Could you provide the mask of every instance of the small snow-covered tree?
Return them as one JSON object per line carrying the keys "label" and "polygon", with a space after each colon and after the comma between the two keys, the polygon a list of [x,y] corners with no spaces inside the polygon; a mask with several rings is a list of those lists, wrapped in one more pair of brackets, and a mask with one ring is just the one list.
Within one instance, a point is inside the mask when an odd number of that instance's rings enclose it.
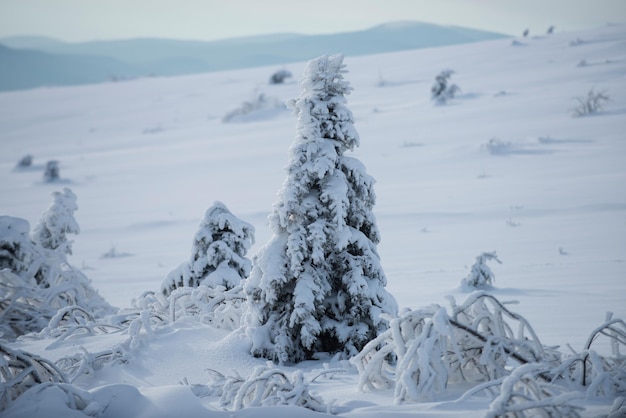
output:
{"label": "small snow-covered tree", "polygon": [[54,250],[59,250],[67,254],[72,254],[71,245],[72,241],[67,241],[66,233],[78,234],[80,230],[79,226],[74,217],[74,213],[78,208],[76,201],[76,195],[68,188],[64,188],[62,192],[52,192],[53,202],[40,219],[38,223],[34,228],[31,235],[32,240],[43,247]]}
{"label": "small snow-covered tree", "polygon": [[206,212],[194,237],[190,259],[168,274],[161,287],[163,294],[168,295],[175,289],[179,287],[197,287],[201,284],[211,287],[224,286],[227,290],[235,287],[250,274],[251,262],[245,255],[254,241],[254,227],[233,215],[223,203],[215,202]]}
{"label": "small snow-covered tree", "polygon": [[499,263],[502,263],[497,257],[496,251],[491,252],[485,252],[476,257],[475,263],[473,264],[467,277],[462,280],[462,285],[476,288],[488,286],[492,285],[495,281],[495,276],[492,271],[486,263],[490,260],[494,260]]}
{"label": "small snow-covered tree", "polygon": [[438,104],[445,104],[449,100],[453,98],[454,96],[460,89],[456,84],[449,84],[449,80],[451,76],[454,72],[451,70],[442,70],[435,78],[435,82],[431,89],[431,98]]}
{"label": "small snow-covered tree", "polygon": [[374,179],[366,174],[365,167],[357,160],[343,154],[360,144],[352,113],[346,106],[345,96],[352,89],[342,76],[345,72],[342,55],[320,57],[309,62],[300,83],[301,93],[298,99],[291,102],[298,116],[296,140],[290,149],[288,172],[270,218],[273,236],[257,256],[251,275],[245,284],[249,307],[245,320],[252,342],[252,354],[282,362],[295,362],[310,358],[317,352],[354,354],[389,325],[381,314],[395,314],[397,310],[395,299],[385,290],[386,280],[376,248],[380,236],[372,210],[375,202]]}
{"label": "small snow-covered tree", "polygon": [[47,182],[53,182],[59,179],[60,177],[60,172],[59,165],[58,161],[54,160],[51,160],[47,162],[44,173],[44,180]]}
{"label": "small snow-covered tree", "polygon": [[44,328],[58,310],[70,306],[81,308],[95,318],[111,313],[115,310],[105,301],[91,285],[90,280],[83,274],[68,263],[62,246],[56,249],[46,248],[29,239],[30,226],[26,220],[0,215],[0,338],[10,340],[29,332],[37,332]]}

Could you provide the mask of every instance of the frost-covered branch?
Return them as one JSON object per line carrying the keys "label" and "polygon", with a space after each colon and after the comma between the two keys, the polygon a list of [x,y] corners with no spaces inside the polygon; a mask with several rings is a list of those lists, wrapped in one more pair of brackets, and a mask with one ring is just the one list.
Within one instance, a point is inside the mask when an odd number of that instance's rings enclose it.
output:
{"label": "frost-covered branch", "polygon": [[552,361],[557,357],[543,346],[530,325],[523,317],[510,311],[494,297],[482,292],[475,292],[459,307],[453,300],[450,314],[445,308],[435,305],[415,311],[407,311],[390,321],[390,329],[366,345],[364,349],[351,360],[360,373],[360,389],[394,388],[396,402],[414,401],[433,398],[435,394],[440,393],[451,383],[488,381],[508,375],[508,365],[510,361],[520,364],[533,363],[539,361]]}
{"label": "frost-covered branch", "polygon": [[64,373],[55,365],[47,360],[20,350],[11,349],[0,341],[0,411],[4,410],[10,403],[30,388],[37,385],[47,382],[60,383],[67,383],[67,379]]}
{"label": "frost-covered branch", "polygon": [[329,406],[325,404],[321,398],[310,393],[308,388],[309,384],[322,375],[344,372],[344,369],[333,369],[314,372],[314,376],[307,380],[301,370],[290,373],[270,365],[257,367],[248,378],[243,378],[233,370],[230,375],[226,376],[214,370],[210,370],[211,374],[211,381],[206,385],[193,385],[192,389],[197,396],[220,396],[219,404],[228,409],[235,410],[257,406],[294,405],[320,412],[328,412]]}

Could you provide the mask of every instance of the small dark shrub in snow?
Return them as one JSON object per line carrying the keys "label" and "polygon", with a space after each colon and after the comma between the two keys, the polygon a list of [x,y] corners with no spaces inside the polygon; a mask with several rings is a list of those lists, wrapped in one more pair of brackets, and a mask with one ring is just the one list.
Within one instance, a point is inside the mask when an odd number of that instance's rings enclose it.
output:
{"label": "small dark shrub in snow", "polygon": [[23,168],[30,167],[32,164],[33,159],[32,155],[28,154],[28,155],[23,156],[20,160],[17,165],[19,168]]}
{"label": "small dark shrub in snow", "polygon": [[451,70],[445,70],[435,77],[435,83],[431,89],[431,98],[438,104],[445,104],[449,100],[453,98],[456,93],[461,89],[455,84],[449,84],[449,80],[451,76],[454,72]]}
{"label": "small dark shrub in snow", "polygon": [[359,139],[351,112],[346,106],[345,96],[351,89],[344,79],[343,55],[321,56],[308,63],[301,83],[302,93],[292,104],[298,115],[297,136],[290,150],[288,173],[269,220],[273,235],[257,256],[251,275],[244,285],[248,298],[248,311],[245,318],[253,354],[281,362],[295,362],[311,358],[315,352],[354,354],[388,325],[380,314],[396,314],[396,300],[385,290],[386,280],[376,248],[380,236],[372,210],[375,202],[373,187],[374,179],[366,174],[365,167],[356,159],[343,155],[358,146]]}
{"label": "small dark shrub in snow", "polygon": [[592,89],[588,92],[586,97],[577,97],[578,105],[577,107],[573,109],[573,117],[580,117],[593,114],[598,112],[602,110],[605,103],[609,102],[610,100],[609,96],[603,91],[597,92]]}
{"label": "small dark shrub in snow", "polygon": [[184,287],[197,287],[201,284],[210,287],[222,286],[228,289],[235,287],[250,274],[251,266],[251,261],[245,257],[250,247],[254,242],[254,226],[234,216],[222,202],[216,202],[206,212],[193,241],[191,257],[188,262],[184,263],[168,274],[161,287],[163,293],[168,296],[175,288]]}
{"label": "small dark shrub in snow", "polygon": [[499,263],[502,263],[497,257],[495,250],[494,252],[485,252],[476,257],[475,263],[473,264],[467,277],[462,280],[462,286],[477,288],[482,287],[491,286],[495,281],[495,276],[489,267],[486,263],[490,260],[494,260]]}
{"label": "small dark shrub in snow", "polygon": [[60,175],[59,162],[55,160],[51,160],[47,162],[44,173],[44,180],[47,182],[53,182],[59,179]]}
{"label": "small dark shrub in snow", "polygon": [[282,69],[275,72],[270,78],[269,83],[272,84],[281,84],[286,80],[284,79],[288,78],[292,77],[292,73],[286,70]]}

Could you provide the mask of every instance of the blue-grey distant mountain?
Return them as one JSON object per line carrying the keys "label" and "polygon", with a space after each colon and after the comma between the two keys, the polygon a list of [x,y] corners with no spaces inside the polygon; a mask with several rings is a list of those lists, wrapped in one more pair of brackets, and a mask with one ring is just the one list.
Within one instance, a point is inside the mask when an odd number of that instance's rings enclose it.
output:
{"label": "blue-grey distant mountain", "polygon": [[[414,22],[396,22],[378,26],[367,30],[326,35],[279,34],[221,40],[209,42],[160,39],[139,39],[69,43],[42,37],[14,37],[1,39],[0,43],[14,49],[9,53],[5,47],[0,52],[0,76],[7,80],[0,82],[0,90],[20,89],[45,85],[62,85],[101,82],[113,77],[166,76],[278,64],[308,60],[320,55],[341,52],[347,55],[362,55],[489,40],[506,37],[502,34],[451,26],[443,26]],[[37,56],[33,50],[40,51]]]}
{"label": "blue-grey distant mountain", "polygon": [[72,85],[97,83],[112,79],[124,74],[134,75],[139,72],[132,65],[106,56],[70,55],[51,54],[38,51],[13,49],[0,45],[0,91],[17,90],[45,86]]}

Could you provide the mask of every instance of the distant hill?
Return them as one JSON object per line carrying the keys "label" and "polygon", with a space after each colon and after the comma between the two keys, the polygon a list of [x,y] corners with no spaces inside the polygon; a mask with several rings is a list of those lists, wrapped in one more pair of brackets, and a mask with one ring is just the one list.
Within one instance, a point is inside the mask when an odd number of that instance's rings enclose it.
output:
{"label": "distant hill", "polygon": [[60,85],[102,82],[112,77],[167,76],[287,63],[307,60],[320,55],[340,52],[352,56],[473,42],[508,37],[502,34],[451,26],[444,26],[415,22],[396,22],[377,26],[367,30],[326,35],[278,34],[221,40],[209,42],[160,39],[138,39],[68,43],[49,38],[32,36],[0,39],[0,44],[7,46],[0,53],[0,90],[9,90],[29,88],[45,85]]}
{"label": "distant hill", "polygon": [[38,51],[13,49],[0,45],[0,91],[17,90],[45,86],[89,84],[110,80],[122,74],[136,74],[139,72],[132,65],[106,56],[72,55],[51,54]]}

